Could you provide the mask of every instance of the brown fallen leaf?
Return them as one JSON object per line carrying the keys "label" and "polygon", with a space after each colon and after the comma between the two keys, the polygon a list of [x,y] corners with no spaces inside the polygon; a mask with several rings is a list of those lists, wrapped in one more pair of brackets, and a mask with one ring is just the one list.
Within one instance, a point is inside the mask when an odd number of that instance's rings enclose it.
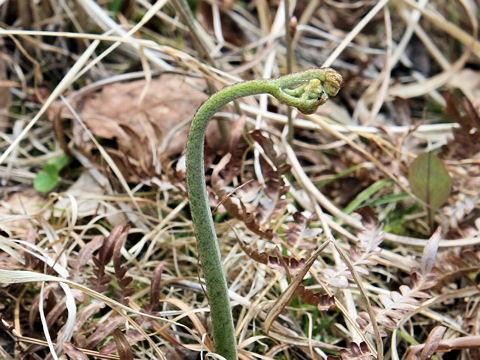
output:
{"label": "brown fallen leaf", "polygon": [[33,228],[31,220],[34,218],[39,218],[48,219],[50,215],[50,212],[43,209],[42,207],[45,203],[45,199],[38,194],[35,190],[27,190],[27,191],[15,193],[8,196],[0,201],[0,216],[3,220],[0,226],[0,230],[10,234],[15,234],[15,236],[26,233],[28,230]]}
{"label": "brown fallen leaf", "polygon": [[[99,138],[100,142],[116,162],[127,180],[137,181],[155,175],[158,171],[161,157],[180,153],[185,147],[188,128],[188,120],[192,118],[198,108],[207,97],[204,93],[188,84],[183,76],[165,74],[149,82],[142,80],[106,85],[100,92],[89,94],[74,101],[73,106],[95,137]],[[82,127],[76,120],[72,120],[73,141],[83,152],[92,157],[95,147]],[[60,102],[56,102],[47,113],[52,121],[59,114],[62,120],[73,119],[72,113]],[[165,150],[161,151],[162,142],[168,136],[169,140]],[[185,126],[177,129],[178,125],[185,121]],[[64,128],[68,128],[63,120]]]}

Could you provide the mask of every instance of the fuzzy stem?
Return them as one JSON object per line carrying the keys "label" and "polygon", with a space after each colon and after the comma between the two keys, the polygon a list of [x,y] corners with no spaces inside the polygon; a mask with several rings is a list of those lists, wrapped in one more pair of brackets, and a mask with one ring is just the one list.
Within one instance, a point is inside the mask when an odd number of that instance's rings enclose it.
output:
{"label": "fuzzy stem", "polygon": [[187,153],[186,158],[188,194],[195,233],[197,240],[200,259],[203,267],[213,326],[213,335],[217,353],[229,360],[238,360],[237,351],[227,285],[222,265],[220,252],[213,220],[209,206],[204,171],[204,140],[207,125],[212,116],[226,104],[240,97],[264,93],[268,93],[287,105],[295,107],[303,113],[314,113],[318,107],[327,101],[328,97],[336,95],[341,86],[342,78],[336,71],[328,68],[318,68],[284,76],[274,80],[256,80],[240,83],[227,87],[213,95],[199,108],[192,122],[187,143]]}

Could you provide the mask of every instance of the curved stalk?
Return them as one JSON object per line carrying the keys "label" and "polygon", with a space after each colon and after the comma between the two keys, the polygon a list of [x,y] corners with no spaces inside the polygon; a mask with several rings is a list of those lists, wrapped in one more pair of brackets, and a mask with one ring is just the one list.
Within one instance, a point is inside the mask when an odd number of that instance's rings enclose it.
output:
{"label": "curved stalk", "polygon": [[268,93],[287,105],[295,107],[301,112],[309,114],[314,113],[318,107],[326,102],[329,96],[335,96],[341,87],[342,78],[335,70],[327,68],[318,68],[284,76],[276,79],[268,80],[255,80],[236,84],[225,88],[211,96],[198,110],[192,122],[188,138],[186,159],[188,194],[195,233],[197,238],[200,259],[203,267],[213,326],[213,335],[217,353],[229,360],[238,360],[237,351],[227,285],[222,265],[220,252],[213,220],[208,201],[204,171],[204,141],[207,124],[213,115],[226,104],[240,97],[264,93]]}

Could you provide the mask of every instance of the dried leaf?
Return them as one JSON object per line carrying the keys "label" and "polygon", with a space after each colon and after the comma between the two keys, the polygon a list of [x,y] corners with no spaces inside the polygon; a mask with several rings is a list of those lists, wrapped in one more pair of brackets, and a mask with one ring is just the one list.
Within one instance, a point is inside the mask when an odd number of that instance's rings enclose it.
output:
{"label": "dried leaf", "polygon": [[291,222],[287,224],[287,228],[285,231],[287,243],[294,249],[298,249],[313,250],[317,245],[315,241],[319,234],[324,230],[320,228],[315,228],[309,227],[314,217],[313,215],[308,218],[301,213],[297,212],[292,215],[297,223]]}
{"label": "dried leaf", "polygon": [[[139,332],[135,330],[133,331],[126,331],[125,337],[128,342],[128,346],[130,347],[140,341],[145,340],[145,339],[144,335]],[[99,351],[100,354],[111,354],[117,351],[117,344],[115,343],[109,343],[109,344],[102,346]],[[116,331],[118,330],[117,328]]]}
{"label": "dried leaf", "polygon": [[91,258],[95,266],[93,272],[95,276],[88,279],[94,284],[96,292],[103,292],[107,290],[111,277],[105,273],[105,267],[108,263],[112,256],[115,243],[114,239],[118,234],[121,230],[121,226],[117,226],[119,227],[114,228],[107,238],[103,240],[102,246],[98,255],[98,256]]}
{"label": "dried leaf", "polygon": [[68,342],[64,342],[62,345],[63,349],[68,356],[73,360],[88,360],[88,356],[72,344],[73,343]]}
{"label": "dried leaf", "polygon": [[242,249],[249,257],[258,262],[269,266],[283,273],[288,272],[288,274],[295,275],[301,270],[305,263],[305,259],[298,260],[292,257],[282,256],[276,256],[270,255],[265,252],[260,252],[254,249],[250,246],[239,239],[238,240],[239,244]]}
{"label": "dried leaf", "polygon": [[[464,159],[474,157],[480,150],[479,139],[480,141],[480,133],[479,129],[480,125],[480,116],[479,112],[468,98],[461,98],[458,102],[450,91],[445,91],[444,96],[447,105],[445,110],[445,114],[452,122],[456,122],[461,126],[453,131],[454,139],[449,144],[444,147],[443,151],[451,157],[458,159]],[[472,77],[478,79],[479,81],[478,72]]]}
{"label": "dried leaf", "polygon": [[439,269],[441,275],[438,281],[441,286],[452,282],[462,277],[465,277],[472,273],[476,273],[480,271],[480,251],[475,251],[471,248],[466,248],[464,249],[453,249],[445,254],[438,260],[442,265]]}
{"label": "dried leaf", "polygon": [[93,334],[89,336],[86,342],[86,348],[92,348],[96,346],[114,331],[120,325],[126,321],[122,316],[115,316],[102,323],[98,324],[98,328]]}
{"label": "dried leaf", "polygon": [[148,308],[149,311],[153,311],[154,309],[158,307],[159,302],[161,293],[161,281],[164,265],[164,263],[160,263],[155,269],[153,275],[153,276],[150,287],[150,300]]}
{"label": "dried leaf", "polygon": [[373,360],[374,358],[373,354],[369,350],[367,344],[363,342],[359,344],[352,342],[349,350],[345,349],[340,350],[340,357],[332,355],[327,356],[327,360]]}
{"label": "dried leaf", "polygon": [[[207,98],[205,94],[187,83],[184,77],[176,75],[164,74],[159,78],[149,81],[141,80],[107,85],[99,92],[75,99],[74,106],[92,133],[98,138],[112,140],[106,149],[117,162],[122,173],[127,180],[136,181],[158,175],[160,157],[181,153],[185,147],[187,136],[188,126],[178,129],[179,124],[186,119],[192,118],[196,110]],[[89,141],[84,129],[76,121],[72,121],[74,143],[87,155],[91,155],[94,145]],[[50,119],[54,119],[56,114],[60,112],[59,119],[72,118],[70,112],[64,107],[62,102],[58,102],[51,106],[47,113]],[[171,136],[173,130],[176,136]],[[161,145],[165,146],[162,152]]]}
{"label": "dried leaf", "polygon": [[123,227],[119,225],[114,228],[110,233],[105,240],[98,257],[101,264],[106,265],[111,260],[117,239],[122,236],[123,231]]}
{"label": "dried leaf", "polygon": [[241,165],[238,161],[243,156],[231,154],[226,154],[215,167],[210,178],[212,186],[223,207],[227,210],[230,215],[244,222],[249,230],[266,239],[274,239],[277,235],[269,225],[276,224],[280,215],[284,214],[286,207],[292,200],[286,196],[289,189],[283,178],[284,172],[288,171],[289,167],[285,165],[285,157],[276,153],[272,141],[259,133],[254,133],[254,137],[261,140],[261,145],[267,148],[263,150],[269,158],[268,162],[262,157],[260,161],[265,182],[264,186],[254,180],[248,181],[233,191],[227,188],[233,178],[241,174]]}
{"label": "dried leaf", "polygon": [[[96,313],[105,307],[105,303],[101,302],[91,302],[93,303],[86,305],[88,306],[83,307],[79,310],[76,318],[75,329],[76,332],[80,330],[87,321]],[[85,338],[83,336],[82,343],[78,342],[78,344],[82,347],[86,346]]]}
{"label": "dried leaf", "polygon": [[286,162],[286,154],[278,155],[276,149],[275,151],[274,145],[271,139],[263,135],[260,130],[255,130],[250,132],[250,136],[261,146],[266,155],[272,162],[280,173],[283,174],[290,170],[290,166]]}
{"label": "dried leaf", "polygon": [[306,289],[303,285],[299,285],[296,293],[300,296],[302,300],[309,304],[317,307],[321,311],[325,311],[332,310],[336,307],[335,300],[334,296],[330,296],[325,294],[322,295],[318,293],[313,292],[312,290]]}
{"label": "dried leaf", "polygon": [[384,238],[384,234],[382,226],[377,223],[379,222],[372,222],[368,223],[364,223],[365,229],[357,235],[359,248],[362,250],[363,254],[361,260],[368,260],[368,258],[380,252],[379,246],[383,242]]}
{"label": "dried leaf", "polygon": [[440,326],[436,326],[429,334],[427,340],[423,349],[420,355],[420,360],[428,360],[430,359],[437,349],[444,334],[446,330],[446,327]]}
{"label": "dried leaf", "polygon": [[432,235],[428,241],[426,246],[425,246],[422,258],[421,267],[421,271],[423,275],[429,274],[432,270],[434,265],[438,249],[439,243],[441,239],[440,233],[442,229],[439,227]]}
{"label": "dried leaf", "polygon": [[[121,265],[122,256],[121,255],[121,250],[124,245],[127,236],[130,229],[130,225],[126,226],[121,228],[121,233],[114,237],[113,240],[115,242],[112,256],[114,265],[115,275],[117,279],[119,285],[121,289],[115,291],[119,298],[122,303],[127,303],[127,297],[132,295],[136,292],[134,287],[128,288],[126,287],[133,281],[133,277],[125,277],[128,267]],[[115,227],[112,233],[117,229]]]}
{"label": "dried leaf", "polygon": [[249,230],[262,237],[269,239],[273,238],[273,229],[264,229],[260,224],[256,213],[248,211],[246,206],[242,200],[234,197],[233,194],[228,194],[225,190],[225,184],[219,175],[220,170],[225,167],[232,155],[227,154],[214,169],[211,178],[211,182],[215,192],[221,200],[220,202],[227,210],[230,215],[244,222]]}
{"label": "dried leaf", "polygon": [[369,227],[373,226],[377,227],[379,223],[379,220],[372,207],[368,206],[362,206],[354,211],[361,215],[362,220],[362,224],[367,227]]}
{"label": "dried leaf", "polygon": [[133,353],[130,345],[127,339],[123,333],[118,329],[118,328],[114,330],[113,335],[116,344],[118,355],[119,353],[120,360],[133,360]]}
{"label": "dried leaf", "polygon": [[327,242],[318,249],[315,252],[307,261],[301,271],[295,276],[290,284],[287,289],[283,292],[275,303],[273,307],[268,311],[264,324],[265,330],[268,333],[271,326],[273,322],[277,317],[290,302],[302,280],[321,252],[328,243]]}
{"label": "dried leaf", "polygon": [[45,204],[45,199],[40,196],[37,191],[32,189],[21,192],[17,192],[0,200],[0,213],[4,220],[0,225],[2,230],[8,233],[15,233],[22,234],[27,229],[33,228],[32,217],[40,214],[44,219],[48,219],[49,215],[48,212],[43,211],[39,211],[39,204]]}
{"label": "dried leaf", "polygon": [[102,246],[104,241],[103,237],[100,235],[96,236],[91,240],[81,249],[76,257],[72,262],[73,273],[76,278],[80,272],[84,269],[83,268],[91,258],[94,252]]}
{"label": "dried leaf", "polygon": [[268,261],[268,254],[265,252],[261,252],[254,249],[250,246],[244,242],[242,240],[238,239],[239,244],[243,251],[251,258],[259,263],[267,265]]}
{"label": "dried leaf", "polygon": [[130,229],[130,225],[123,227],[116,227],[112,232],[119,228],[122,230],[119,236],[114,238],[115,243],[114,246],[113,254],[112,254],[115,272],[119,278],[123,278],[127,269],[125,266],[121,266],[121,249],[123,246],[127,236]]}

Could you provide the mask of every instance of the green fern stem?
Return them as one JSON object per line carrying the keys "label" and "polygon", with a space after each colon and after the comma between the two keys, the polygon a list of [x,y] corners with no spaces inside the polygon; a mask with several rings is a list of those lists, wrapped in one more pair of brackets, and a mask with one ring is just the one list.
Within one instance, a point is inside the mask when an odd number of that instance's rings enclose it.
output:
{"label": "green fern stem", "polygon": [[315,112],[318,107],[326,102],[329,96],[335,96],[341,87],[342,77],[335,70],[327,68],[316,68],[270,80],[256,80],[239,83],[225,88],[211,96],[198,110],[192,122],[188,138],[186,159],[188,194],[195,233],[197,238],[199,254],[204,273],[210,306],[210,310],[213,326],[213,336],[217,353],[229,360],[238,360],[232,314],[229,301],[227,284],[222,265],[220,252],[212,216],[208,201],[204,171],[204,143],[206,128],[211,117],[226,104],[240,97],[265,93],[270,94],[287,105],[295,107],[303,113],[310,114]]}

